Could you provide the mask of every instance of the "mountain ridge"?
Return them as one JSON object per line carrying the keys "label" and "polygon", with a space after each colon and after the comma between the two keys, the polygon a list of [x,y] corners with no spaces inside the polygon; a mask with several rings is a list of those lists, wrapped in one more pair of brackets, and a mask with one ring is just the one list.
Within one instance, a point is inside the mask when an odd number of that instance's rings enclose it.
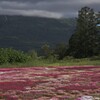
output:
{"label": "mountain ridge", "polygon": [[41,17],[19,16],[0,15],[0,47],[5,48],[11,47],[17,49],[27,51],[32,49],[36,49],[36,50],[40,49],[43,44],[47,43],[53,46],[60,43],[67,43],[70,37],[74,32],[76,24],[76,20],[73,18],[62,19],[46,18]]}

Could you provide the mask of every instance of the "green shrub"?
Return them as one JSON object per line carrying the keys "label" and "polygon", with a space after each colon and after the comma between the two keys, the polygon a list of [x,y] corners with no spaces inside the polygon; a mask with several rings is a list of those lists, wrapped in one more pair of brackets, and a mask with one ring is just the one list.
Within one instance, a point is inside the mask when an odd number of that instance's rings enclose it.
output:
{"label": "green shrub", "polygon": [[72,56],[67,56],[62,59],[64,60],[73,60],[75,58]]}
{"label": "green shrub", "polygon": [[23,52],[21,51],[15,50],[11,48],[1,48],[0,51],[0,64],[7,63],[14,63],[19,62],[20,63],[28,61],[30,58],[30,56],[29,56]]}
{"label": "green shrub", "polygon": [[28,53],[32,60],[36,60],[38,57],[37,52],[34,50],[29,51]]}
{"label": "green shrub", "polygon": [[3,48],[0,48],[0,64],[6,63],[8,59],[8,55],[7,54]]}
{"label": "green shrub", "polygon": [[92,57],[91,56],[90,60],[100,60],[100,55]]}
{"label": "green shrub", "polygon": [[57,61],[57,57],[52,55],[50,55],[49,57],[48,55],[48,58],[45,59],[50,63],[53,63]]}

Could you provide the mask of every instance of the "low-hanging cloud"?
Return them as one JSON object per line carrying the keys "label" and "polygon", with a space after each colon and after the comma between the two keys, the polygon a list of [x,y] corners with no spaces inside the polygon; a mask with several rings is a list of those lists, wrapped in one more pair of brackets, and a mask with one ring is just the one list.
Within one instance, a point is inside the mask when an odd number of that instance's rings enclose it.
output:
{"label": "low-hanging cloud", "polygon": [[59,13],[56,13],[42,10],[20,10],[6,9],[0,9],[0,13],[2,11],[4,12],[0,14],[9,15],[16,15],[29,16],[37,16],[41,17],[54,18],[58,18],[58,19],[63,17],[63,15]]}
{"label": "low-hanging cloud", "polygon": [[77,14],[78,10],[85,6],[88,6],[96,10],[97,11],[99,11],[100,7],[100,0],[0,0],[0,14],[13,15],[18,15],[33,16],[38,16],[45,17],[56,18],[69,17],[73,17],[77,16]]}

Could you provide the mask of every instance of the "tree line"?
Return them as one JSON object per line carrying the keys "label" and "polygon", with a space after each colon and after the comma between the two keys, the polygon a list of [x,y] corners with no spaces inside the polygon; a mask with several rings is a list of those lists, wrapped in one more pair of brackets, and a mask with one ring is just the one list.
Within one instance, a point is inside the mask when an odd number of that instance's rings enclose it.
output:
{"label": "tree line", "polygon": [[[84,58],[96,56],[100,55],[100,25],[99,27],[100,21],[100,12],[96,13],[95,14],[94,10],[88,7],[83,7],[78,13],[77,23],[75,32],[71,37],[68,44],[64,44],[62,43],[58,45],[57,45],[53,48],[51,48],[48,44],[44,44],[41,48],[43,54],[43,58],[46,59],[50,58],[57,59],[61,60],[67,56],[75,58]],[[5,49],[1,48],[0,51],[0,64],[7,63],[11,63],[20,62],[20,63],[29,61],[30,60],[37,59],[38,55],[36,51],[33,50],[27,53],[25,53],[22,51],[15,50],[11,48],[7,48]]]}
{"label": "tree line", "polygon": [[[67,56],[71,56],[75,58],[84,58],[89,57],[96,56],[100,55],[100,25],[99,27],[100,23],[100,12],[94,12],[94,10],[88,7],[83,7],[78,13],[77,23],[75,32],[71,37],[69,41],[69,44],[68,45],[60,44],[61,45],[57,46],[56,47],[53,51],[54,55],[56,54],[58,57],[58,59],[62,59]],[[50,54],[49,50],[50,51],[48,47],[45,47],[48,45],[45,45],[44,49],[48,51],[50,56]]]}

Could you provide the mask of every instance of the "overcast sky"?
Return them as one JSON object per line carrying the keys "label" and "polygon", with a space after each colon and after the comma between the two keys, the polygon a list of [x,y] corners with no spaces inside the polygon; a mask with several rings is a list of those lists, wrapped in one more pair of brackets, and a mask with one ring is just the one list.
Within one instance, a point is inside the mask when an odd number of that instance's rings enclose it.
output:
{"label": "overcast sky", "polygon": [[100,0],[0,0],[0,14],[11,15],[21,15],[34,16],[38,16],[47,17],[54,18],[69,17],[76,17],[78,12],[78,9],[79,11],[82,7],[87,6],[94,9],[96,11],[100,11]]}

